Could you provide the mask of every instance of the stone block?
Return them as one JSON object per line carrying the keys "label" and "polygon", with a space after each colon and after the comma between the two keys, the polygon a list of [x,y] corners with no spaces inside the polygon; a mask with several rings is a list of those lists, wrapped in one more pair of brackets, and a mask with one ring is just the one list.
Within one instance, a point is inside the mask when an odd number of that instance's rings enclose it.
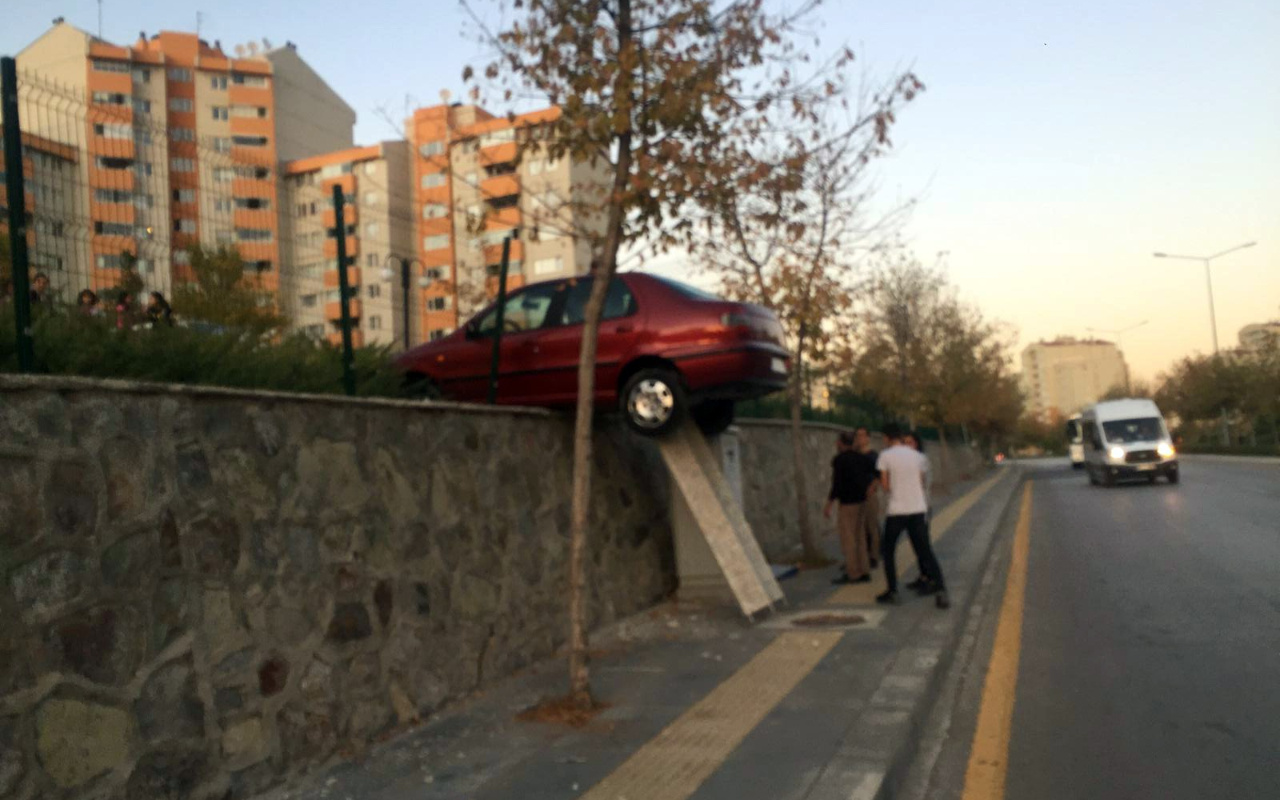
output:
{"label": "stone block", "polygon": [[221,744],[223,757],[233,765],[244,766],[261,761],[269,755],[269,747],[264,732],[262,721],[257,717],[251,717],[228,725],[223,732]]}
{"label": "stone block", "polygon": [[10,574],[10,588],[26,619],[34,623],[45,622],[59,615],[64,609],[81,595],[85,581],[84,561],[79,554],[68,550],[59,550],[43,554],[13,569]]}
{"label": "stone block", "polygon": [[[7,522],[0,526],[0,551],[11,553],[21,545],[38,539],[43,533],[43,515],[37,492],[34,465],[30,460],[0,456],[0,519]],[[0,567],[5,563],[5,556],[0,554]]]}
{"label": "stone block", "polygon": [[96,477],[85,463],[77,461],[61,461],[54,464],[50,470],[45,486],[46,514],[54,533],[73,539],[82,540],[92,535],[96,528],[98,504]]}
{"label": "stone block", "polygon": [[77,787],[100,775],[125,763],[135,739],[129,714],[117,708],[83,700],[52,698],[41,704],[36,711],[36,737],[37,752],[43,769],[58,786],[64,789]]}
{"label": "stone block", "polygon": [[195,675],[188,661],[180,660],[167,663],[156,670],[144,684],[134,707],[139,729],[143,737],[152,742],[160,742],[186,738],[201,738],[204,734],[204,706],[197,693]]}
{"label": "stone block", "polygon": [[273,696],[283,690],[287,685],[289,673],[289,662],[281,656],[273,656],[262,663],[258,669],[258,680],[260,692],[264,697]]}
{"label": "stone block", "polygon": [[95,682],[110,685],[122,685],[131,680],[141,661],[144,635],[136,612],[126,608],[103,607],[75,614],[52,625],[47,634],[47,644],[56,656],[56,667],[61,671],[74,672]]}
{"label": "stone block", "polygon": [[159,533],[159,549],[160,565],[167,570],[177,570],[182,568],[183,564],[181,541],[176,520],[171,510],[166,509],[161,519]]}
{"label": "stone block", "polygon": [[151,611],[152,615],[149,645],[149,654],[159,653],[187,629],[188,589],[186,582],[178,577],[159,581],[152,595]]}
{"label": "stone block", "polygon": [[144,585],[156,574],[155,563],[158,559],[153,538],[150,533],[138,533],[126,537],[107,547],[103,552],[100,562],[104,581],[109,587],[134,589]]}
{"label": "stone block", "polygon": [[332,754],[337,746],[337,737],[332,719],[328,713],[315,708],[295,704],[284,707],[277,715],[277,727],[285,763],[294,770],[308,765],[322,762]]}
{"label": "stone block", "polygon": [[145,445],[129,437],[114,437],[103,446],[100,457],[105,486],[107,519],[113,521],[129,518],[145,508],[147,497],[147,481],[150,477],[147,465],[150,459]]}
{"label": "stone block", "polygon": [[193,520],[188,528],[186,536],[193,554],[195,568],[205,577],[228,577],[235,569],[239,560],[241,544],[240,539],[240,526],[234,519],[222,514],[213,514]]}
{"label": "stone block", "polygon": [[328,640],[338,643],[350,642],[366,638],[371,635],[372,629],[370,619],[367,611],[362,603],[345,603],[335,607],[326,636]]}
{"label": "stone block", "polygon": [[188,800],[212,772],[210,758],[204,750],[196,746],[166,745],[144,754],[138,760],[129,776],[125,796],[130,800]]}
{"label": "stone block", "polygon": [[299,689],[303,698],[313,702],[331,700],[334,696],[332,668],[320,660],[313,659],[307,666],[299,682]]}
{"label": "stone block", "polygon": [[212,486],[212,477],[207,458],[203,450],[196,446],[190,445],[182,448],[175,454],[178,483],[179,489],[186,493],[194,494],[203,493]]}
{"label": "stone block", "polygon": [[383,628],[387,627],[390,621],[394,606],[394,593],[390,581],[382,580],[377,583],[373,595],[373,599],[379,620]]}
{"label": "stone block", "polygon": [[10,797],[16,790],[27,771],[25,760],[25,754],[19,747],[14,729],[17,720],[13,718],[0,718],[0,798]]}
{"label": "stone block", "polygon": [[203,610],[203,616],[200,634],[204,639],[212,658],[219,659],[229,653],[241,648],[249,643],[249,636],[241,613],[233,607],[230,591],[225,589],[205,589],[202,593],[201,601]]}

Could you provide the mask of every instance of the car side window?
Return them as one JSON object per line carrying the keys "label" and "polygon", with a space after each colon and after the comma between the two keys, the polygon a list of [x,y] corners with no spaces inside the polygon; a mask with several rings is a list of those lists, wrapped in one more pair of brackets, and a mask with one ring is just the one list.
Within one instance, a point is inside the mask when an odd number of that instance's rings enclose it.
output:
{"label": "car side window", "polygon": [[[504,308],[503,333],[516,333],[534,330],[542,327],[546,322],[557,288],[554,284],[530,287],[508,298]],[[478,330],[480,334],[487,335],[493,332],[497,319],[496,308],[486,313],[479,323]]]}
{"label": "car side window", "polygon": [[1084,423],[1084,441],[1093,449],[1101,449],[1102,447],[1096,424],[1091,421]]}
{"label": "car side window", "polygon": [[[583,324],[585,317],[585,309],[594,279],[589,278],[571,279],[558,287],[566,293],[557,324],[564,325]],[[605,301],[602,319],[607,320],[628,316],[635,311],[635,298],[623,280],[615,278],[611,283]]]}

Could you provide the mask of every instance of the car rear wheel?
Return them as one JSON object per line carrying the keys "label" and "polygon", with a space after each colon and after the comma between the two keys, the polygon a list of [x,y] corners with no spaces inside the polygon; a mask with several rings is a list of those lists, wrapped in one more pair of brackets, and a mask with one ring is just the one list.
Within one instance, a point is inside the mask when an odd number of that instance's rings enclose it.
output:
{"label": "car rear wheel", "polygon": [[709,400],[694,406],[691,413],[694,420],[705,436],[714,436],[722,433],[733,424],[735,417],[735,403],[730,400]]}
{"label": "car rear wheel", "polygon": [[688,412],[686,396],[678,374],[670,370],[659,368],[642,369],[629,378],[622,393],[622,410],[628,424],[634,431],[649,436],[660,436],[676,428]]}

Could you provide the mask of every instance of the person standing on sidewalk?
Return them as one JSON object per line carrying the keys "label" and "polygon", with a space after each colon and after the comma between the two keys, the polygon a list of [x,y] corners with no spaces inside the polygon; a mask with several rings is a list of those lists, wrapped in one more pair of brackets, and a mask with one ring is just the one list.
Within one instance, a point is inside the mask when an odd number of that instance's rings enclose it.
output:
{"label": "person standing on sidewalk", "polygon": [[[867,490],[862,515],[862,519],[870,561],[870,566],[873,570],[878,566],[881,538],[879,476],[877,472]],[[872,448],[869,430],[865,427],[858,427],[855,431],[855,450],[869,462],[870,469],[874,472],[879,453]]]}
{"label": "person standing on sidewalk", "polygon": [[877,465],[887,499],[886,518],[882,557],[884,561],[888,590],[876,598],[877,602],[885,604],[899,603],[895,553],[898,540],[902,533],[906,532],[916,554],[919,567],[922,574],[936,590],[935,603],[939,609],[949,608],[950,604],[941,570],[926,532],[925,517],[928,507],[925,491],[926,474],[928,469],[927,460],[921,453],[902,444],[903,434],[899,427],[893,424],[886,426],[884,433],[889,447],[878,456]]}
{"label": "person standing on sidewalk", "polygon": [[[904,445],[917,451],[925,456],[924,485],[924,492],[926,504],[926,509],[924,527],[924,539],[931,542],[930,526],[932,515],[931,498],[932,476],[931,464],[924,450],[923,441],[915,431],[909,431],[904,434],[903,443]],[[930,581],[922,572],[917,579],[906,584],[906,588],[913,590],[922,596],[926,596],[938,592]]]}
{"label": "person standing on sidewalk", "polygon": [[874,485],[877,477],[871,462],[856,450],[854,434],[843,432],[837,438],[837,453],[832,462],[832,484],[827,503],[824,507],[824,516],[830,519],[834,507],[838,505],[837,522],[842,551],[845,560],[844,573],[832,581],[836,584],[871,582],[869,558],[863,518],[867,511],[866,501],[868,488]]}

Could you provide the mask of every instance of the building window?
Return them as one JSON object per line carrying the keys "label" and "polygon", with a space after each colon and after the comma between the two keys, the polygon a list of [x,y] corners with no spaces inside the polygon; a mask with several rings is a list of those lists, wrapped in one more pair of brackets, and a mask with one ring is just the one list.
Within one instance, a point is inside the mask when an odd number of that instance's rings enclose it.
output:
{"label": "building window", "polygon": [[215,198],[214,203],[214,211],[220,213],[230,213],[232,210],[232,201],[227,198]]}
{"label": "building window", "polygon": [[448,205],[437,203],[428,203],[423,205],[423,210],[422,214],[424,219],[433,219],[447,216],[448,212]]}
{"label": "building window", "polygon": [[434,281],[441,280],[444,273],[444,268],[436,267],[425,270],[425,274],[429,281]]}
{"label": "building window", "polygon": [[215,232],[215,242],[219,245],[230,245],[236,242],[235,232],[230,230],[219,230]]}
{"label": "building window", "polygon": [[195,131],[189,128],[175,127],[170,129],[170,135],[172,140],[176,142],[195,142]]}
{"label": "building window", "polygon": [[435,172],[422,175],[421,180],[421,187],[424,189],[439,187],[445,184],[447,180],[446,174],[442,172]]}
{"label": "building window", "polygon": [[261,147],[268,145],[268,138],[264,136],[252,136],[238,135],[232,137],[232,141],[235,146],[254,147]]}
{"label": "building window", "polygon": [[185,98],[171,98],[168,104],[169,110],[176,112],[191,112],[193,108],[192,100]]}
{"label": "building window", "polygon": [[215,152],[222,153],[229,153],[231,149],[231,141],[229,137],[213,137],[211,140],[212,147]]}
{"label": "building window", "polygon": [[132,78],[134,82],[149,84],[151,77],[151,72],[149,69],[137,68],[133,68],[132,73]]}
{"label": "building window", "polygon": [[95,135],[111,139],[129,139],[133,138],[133,130],[128,124],[112,123],[100,123],[94,125],[94,129]]}
{"label": "building window", "polygon": [[441,339],[448,335],[447,329],[432,329],[429,334],[429,341],[435,341]]}
{"label": "building window", "polygon": [[175,189],[173,192],[173,201],[181,203],[194,203],[196,199],[196,193],[194,189]]}
{"label": "building window", "polygon": [[545,167],[545,162],[539,159],[540,160],[532,160],[528,163],[527,167],[529,175],[533,176],[541,174]]}
{"label": "building window", "polygon": [[325,179],[351,174],[352,170],[352,166],[349,162],[340,164],[332,164],[321,168],[318,172],[319,178]]}
{"label": "building window", "polygon": [[545,275],[556,274],[562,271],[563,267],[563,258],[559,256],[551,258],[544,258],[535,260],[533,266],[534,275]]}
{"label": "building window", "polygon": [[240,178],[256,180],[267,180],[270,176],[270,169],[260,166],[238,166],[234,168],[234,175]]}
{"label": "building window", "polygon": [[126,236],[133,237],[136,232],[132,224],[111,222],[95,221],[94,226],[95,234],[106,235]]}
{"label": "building window", "polygon": [[436,297],[434,298],[429,298],[426,303],[427,309],[433,311],[441,311],[448,310],[450,305],[450,297]]}
{"label": "building window", "polygon": [[232,73],[232,80],[235,84],[259,88],[267,86],[267,78],[259,75],[252,75],[241,73]]}
{"label": "building window", "polygon": [[374,253],[370,253],[366,255],[366,266],[372,268],[377,267],[379,261],[378,254]]}
{"label": "building window", "polygon": [[133,110],[135,114],[149,114],[151,111],[151,101],[146,99],[132,98],[132,104]]}
{"label": "building window", "polygon": [[192,74],[191,69],[172,67],[168,69],[168,80],[176,82],[192,82]]}
{"label": "building window", "polygon": [[233,105],[230,109],[231,116],[242,118],[267,118],[267,107],[248,105]]}
{"label": "building window", "polygon": [[195,170],[195,160],[188,158],[173,158],[171,161],[171,171],[176,172],[191,172]]}
{"label": "building window", "polygon": [[112,93],[108,92],[94,91],[91,96],[92,102],[96,104],[115,105],[125,105],[131,101],[123,93]]}
{"label": "building window", "polygon": [[381,296],[381,286],[377,284],[371,284],[367,286],[368,292],[368,298],[377,298]]}
{"label": "building window", "polygon": [[367,191],[364,196],[364,202],[366,206],[373,206],[377,205],[378,195],[375,191]]}
{"label": "building window", "polygon": [[101,254],[96,256],[95,261],[97,267],[104,269],[117,269],[121,267],[121,257],[118,255],[105,255]]}
{"label": "building window", "polygon": [[[369,326],[370,330],[381,330],[381,319],[379,315],[374,315],[369,318]],[[372,288],[377,288],[375,287],[369,287]]]}
{"label": "building window", "polygon": [[102,59],[93,59],[92,66],[95,71],[121,73],[128,73],[132,70],[128,62],[113,61]]}
{"label": "building window", "polygon": [[216,75],[211,76],[211,88],[215,90],[226,90],[228,84],[226,76]]}
{"label": "building window", "polygon": [[305,308],[312,308],[316,306],[318,302],[318,296],[315,294],[310,294],[306,295],[302,295],[300,299],[301,306]]}
{"label": "building window", "polygon": [[94,191],[95,201],[103,203],[126,203],[132,201],[132,193],[129,191],[98,188]]}
{"label": "building window", "polygon": [[440,155],[445,152],[445,144],[443,141],[427,142],[420,146],[419,151],[423,157],[430,157]]}
{"label": "building window", "polygon": [[269,198],[245,197],[235,198],[235,207],[248,210],[265,210],[269,209],[270,203]]}
{"label": "building window", "polygon": [[152,134],[150,130],[145,128],[134,128],[133,132],[135,143],[141,145],[152,145]]}
{"label": "building window", "polygon": [[379,225],[375,222],[368,222],[365,227],[365,233],[366,237],[374,237],[378,235],[379,231]]}
{"label": "building window", "polygon": [[174,232],[185,233],[195,233],[197,229],[196,221],[192,219],[182,218],[173,219],[173,228]]}
{"label": "building window", "polygon": [[229,119],[228,109],[224,106],[211,106],[211,114],[213,119],[221,121]]}
{"label": "building window", "polygon": [[441,249],[448,247],[450,243],[450,238],[446,233],[440,235],[426,236],[423,240],[423,249],[427,251]]}
{"label": "building window", "polygon": [[132,168],[135,164],[131,159],[125,158],[117,158],[101,156],[95,157],[95,166],[100,169],[113,170],[123,170]]}
{"label": "building window", "polygon": [[184,249],[173,251],[172,259],[175,264],[185,265],[190,263],[190,254],[188,250]]}
{"label": "building window", "polygon": [[269,229],[236,229],[236,235],[238,240],[244,242],[268,242],[272,240],[272,231]]}

